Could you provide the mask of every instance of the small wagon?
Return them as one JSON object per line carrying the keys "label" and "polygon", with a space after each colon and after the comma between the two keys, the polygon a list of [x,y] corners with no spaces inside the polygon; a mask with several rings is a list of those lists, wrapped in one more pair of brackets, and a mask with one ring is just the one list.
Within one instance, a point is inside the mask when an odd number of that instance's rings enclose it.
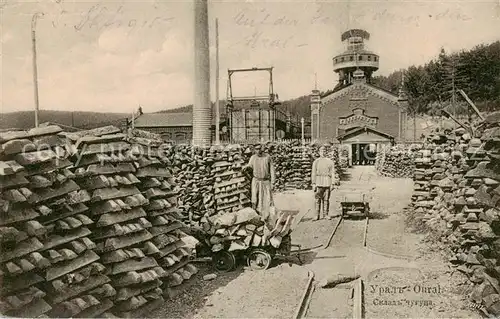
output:
{"label": "small wagon", "polygon": [[354,218],[359,218],[368,217],[370,211],[370,207],[369,203],[366,199],[366,194],[349,194],[345,195],[343,201],[341,202],[342,216],[345,218],[353,217]]}

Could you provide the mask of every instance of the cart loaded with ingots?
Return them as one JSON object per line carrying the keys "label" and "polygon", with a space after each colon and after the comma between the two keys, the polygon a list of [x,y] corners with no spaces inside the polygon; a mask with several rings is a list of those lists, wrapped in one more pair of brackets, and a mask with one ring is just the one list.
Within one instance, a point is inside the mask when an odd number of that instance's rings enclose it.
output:
{"label": "cart loaded with ingots", "polygon": [[[291,244],[291,234],[294,217],[297,212],[291,211],[271,212],[269,216],[264,219],[251,208],[245,208],[239,211],[211,217],[203,224],[204,240],[200,242],[197,252],[199,257],[206,255],[211,256],[214,267],[220,271],[229,271],[235,268],[237,264],[242,263],[255,270],[263,270],[269,268],[273,260],[293,258],[292,246],[300,246]],[[300,263],[300,255],[295,255]]]}

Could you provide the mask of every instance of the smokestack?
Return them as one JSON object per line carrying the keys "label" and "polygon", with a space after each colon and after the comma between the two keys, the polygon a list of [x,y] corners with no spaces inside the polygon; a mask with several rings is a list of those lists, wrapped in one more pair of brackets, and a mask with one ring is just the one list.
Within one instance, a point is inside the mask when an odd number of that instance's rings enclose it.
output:
{"label": "smokestack", "polygon": [[195,55],[195,91],[193,111],[193,146],[206,146],[211,144],[211,114],[210,91],[210,66],[208,20],[208,7],[207,0],[195,0],[195,41],[194,45]]}
{"label": "smokestack", "polygon": [[219,135],[220,127],[220,111],[219,88],[219,42],[218,23],[218,19],[215,19],[215,25],[216,47],[216,68],[215,72],[216,80],[215,78],[216,84],[216,90],[215,95],[216,93],[215,110],[216,121],[215,130],[215,144],[219,146],[220,140],[220,133]]}

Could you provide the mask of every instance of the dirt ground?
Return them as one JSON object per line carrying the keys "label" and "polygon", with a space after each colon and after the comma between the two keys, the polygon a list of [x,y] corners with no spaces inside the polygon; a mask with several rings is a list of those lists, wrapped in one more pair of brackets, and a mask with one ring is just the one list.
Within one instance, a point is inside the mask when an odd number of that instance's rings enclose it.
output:
{"label": "dirt ground", "polygon": [[283,264],[266,271],[246,271],[237,278],[224,287],[219,288],[208,297],[204,307],[195,313],[194,318],[291,318],[294,314],[303,294],[303,291],[308,281],[308,271],[300,266]]}
{"label": "dirt ground", "polygon": [[420,235],[409,232],[406,228],[405,223],[406,215],[403,213],[405,208],[410,204],[410,200],[413,188],[413,182],[409,179],[398,179],[383,177],[375,177],[375,188],[373,191],[373,199],[371,205],[373,216],[371,216],[367,230],[367,246],[372,250],[387,254],[415,257],[417,253],[415,249],[423,237]]}
{"label": "dirt ground", "polygon": [[353,314],[352,312],[353,302],[353,293],[351,285],[345,285],[340,287],[326,289],[316,288],[312,296],[308,310],[306,314],[306,318],[352,318]]}
{"label": "dirt ground", "polygon": [[[182,292],[172,299],[166,301],[164,305],[151,313],[150,318],[193,318],[198,310],[208,306],[207,303],[207,297],[214,293],[218,289],[227,285],[236,279],[241,275],[243,270],[241,267],[234,271],[226,273],[218,273],[212,268],[211,264],[195,264],[199,268],[199,272],[184,284]],[[207,274],[212,274],[214,273],[218,274],[217,278],[211,281],[204,281],[203,276]]]}
{"label": "dirt ground", "polygon": [[[386,256],[406,257],[406,260],[386,258],[384,263],[381,256],[375,264],[379,267],[367,274],[363,272],[365,307],[365,318],[481,318],[479,314],[468,307],[467,295],[470,288],[466,278],[462,274],[451,269],[442,250],[426,235],[415,231],[407,222],[408,214],[405,209],[409,205],[412,188],[412,181],[408,179],[396,179],[373,176],[367,177],[365,172],[364,178],[368,179],[368,183],[376,187],[372,191],[372,210],[375,214],[369,221],[366,238],[366,246],[373,252],[381,253]],[[372,254],[374,259],[376,254]]]}
{"label": "dirt ground", "polygon": [[[301,212],[295,221],[298,222],[292,229],[292,244],[299,245],[301,250],[310,250],[300,254],[302,262],[307,265],[311,263],[317,254],[317,250],[322,248],[326,243],[335,227],[338,218],[330,220],[325,219],[314,221],[315,216],[314,207],[314,197],[312,191],[296,190],[296,191],[281,193],[275,195],[275,204],[277,209],[284,210],[298,210]],[[332,207],[331,216],[338,215],[339,211]],[[298,250],[298,247],[293,248]]]}
{"label": "dirt ground", "polygon": [[[329,276],[339,274],[350,276],[360,275],[364,283],[365,318],[445,317],[468,318],[479,318],[478,314],[467,308],[466,297],[469,287],[464,277],[450,269],[445,258],[433,242],[425,241],[425,235],[415,233],[406,227],[404,209],[409,202],[412,189],[412,180],[378,177],[372,167],[357,167],[350,170],[348,180],[332,193],[331,205],[333,214],[340,213],[340,201],[347,195],[358,192],[368,194],[374,214],[369,222],[366,236],[368,249],[363,247],[364,221],[342,221],[329,247],[323,248],[338,219],[317,221],[312,221],[314,204],[312,191],[291,191],[274,196],[277,209],[298,211],[296,224],[292,234],[292,243],[301,245],[301,249],[312,249],[300,255],[305,263],[301,266],[284,263],[266,271],[237,270],[229,273],[219,273],[216,279],[208,282],[201,279],[204,274],[214,272],[210,267],[202,267],[197,277],[190,280],[184,293],[169,301],[160,309],[155,312],[153,317],[184,318],[288,318],[292,316],[298,304],[307,280],[307,271],[313,271],[317,281]],[[352,317],[352,291],[348,284],[330,289],[315,288],[306,316],[310,318],[343,318]],[[430,287],[427,294],[422,293],[417,287]],[[408,287],[400,294],[394,287]],[[403,255],[408,258],[390,258],[391,255]],[[430,290],[439,286],[439,290],[435,292]],[[404,304],[396,305],[394,299]]]}

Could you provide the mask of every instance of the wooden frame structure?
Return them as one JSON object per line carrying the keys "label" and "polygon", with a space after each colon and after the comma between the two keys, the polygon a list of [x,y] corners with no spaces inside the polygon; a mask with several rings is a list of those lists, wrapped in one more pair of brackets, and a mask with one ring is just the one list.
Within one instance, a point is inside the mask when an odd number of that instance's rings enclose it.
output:
{"label": "wooden frame structure", "polygon": [[[232,69],[228,69],[227,105],[226,106],[229,123],[229,137],[231,142],[238,142],[252,140],[256,142],[264,140],[269,141],[275,140],[276,136],[276,122],[277,116],[275,106],[280,105],[277,94],[274,93],[273,80],[273,67],[267,67],[263,68],[253,67],[254,68]],[[236,73],[243,73],[246,72],[269,72],[269,91],[268,95],[252,96],[234,96],[232,86],[232,75]],[[250,107],[247,102],[251,103]],[[242,106],[237,104],[244,104]]]}

